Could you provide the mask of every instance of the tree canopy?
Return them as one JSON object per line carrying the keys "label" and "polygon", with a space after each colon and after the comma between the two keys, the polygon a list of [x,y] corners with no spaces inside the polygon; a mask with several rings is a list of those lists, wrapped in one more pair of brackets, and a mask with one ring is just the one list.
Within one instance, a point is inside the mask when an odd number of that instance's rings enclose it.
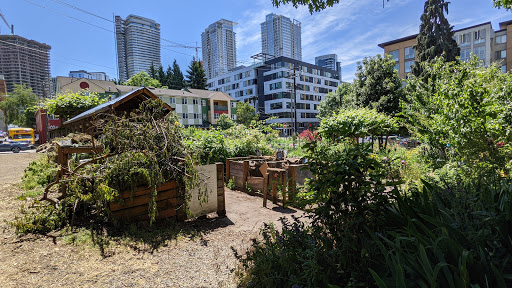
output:
{"label": "tree canopy", "polygon": [[185,86],[185,81],[184,76],[176,60],[174,60],[171,71],[167,73],[168,81],[168,83],[166,83],[170,90],[171,89],[180,90],[184,88]]}
{"label": "tree canopy", "polygon": [[362,63],[358,63],[356,75],[353,85],[353,89],[356,100],[359,107],[367,107],[386,114],[391,115],[397,114],[400,110],[399,104],[403,94],[402,87],[402,82],[397,72],[394,68],[396,64],[390,55],[385,55],[383,58],[380,54],[373,57],[367,57],[363,59]]}
{"label": "tree canopy", "polygon": [[163,85],[157,80],[150,77],[147,72],[143,71],[140,72],[132,76],[129,80],[124,83],[124,85],[131,86],[150,87],[155,87],[159,88]]}
{"label": "tree canopy", "polygon": [[32,127],[35,122],[34,108],[37,104],[37,96],[32,92],[32,88],[28,88],[25,84],[19,85],[14,83],[14,91],[4,98],[4,100],[0,102],[0,109],[4,110],[5,116],[6,124],[12,124],[20,126],[25,126]]}
{"label": "tree canopy", "polygon": [[[447,63],[439,59],[434,63],[423,63],[428,78],[426,82],[416,77],[411,77],[406,88],[407,97],[403,104],[403,113],[407,117],[409,130],[424,142],[429,143],[432,147],[445,150],[449,147],[463,160],[467,163],[479,163],[485,156],[492,163],[508,158],[501,153],[509,153],[508,143],[512,142],[512,117],[512,74],[502,72],[496,64],[488,68],[479,67],[477,58],[473,57],[469,62],[451,62]],[[504,167],[506,163],[500,163],[500,167]]]}
{"label": "tree canopy", "polygon": [[254,107],[248,103],[242,102],[237,102],[237,109],[236,111],[237,119],[236,119],[239,124],[244,124],[242,125],[248,126],[250,125],[252,121],[256,121],[259,119],[259,115],[256,112]]}
{"label": "tree canopy", "polygon": [[79,92],[69,92],[62,94],[56,95],[55,97],[49,98],[44,101],[43,106],[48,112],[50,114],[57,115],[66,119],[73,117],[81,113],[97,106],[107,101],[107,99],[102,99],[95,93],[90,92],[83,90]]}
{"label": "tree canopy", "polygon": [[188,68],[186,78],[187,76],[187,86],[191,88],[198,89],[206,89],[206,83],[207,81],[205,72],[201,62],[195,60],[195,57],[190,63],[189,67]]}
{"label": "tree canopy", "polygon": [[415,64],[412,68],[412,73],[418,77],[422,74],[420,62],[432,62],[437,57],[442,57],[446,62],[455,61],[460,54],[460,50],[455,40],[453,39],[454,35],[453,28],[449,23],[444,14],[445,11],[448,15],[448,6],[449,2],[445,2],[445,0],[427,0],[424,5],[424,12],[421,17],[420,33],[417,37],[417,46],[416,44],[417,58]]}
{"label": "tree canopy", "polygon": [[325,118],[331,115],[335,112],[342,108],[354,107],[355,104],[354,101],[351,88],[352,87],[351,83],[341,83],[337,88],[336,92],[333,93],[331,92],[326,95],[324,100],[319,103],[318,109],[319,113],[318,113],[317,117],[321,119]]}

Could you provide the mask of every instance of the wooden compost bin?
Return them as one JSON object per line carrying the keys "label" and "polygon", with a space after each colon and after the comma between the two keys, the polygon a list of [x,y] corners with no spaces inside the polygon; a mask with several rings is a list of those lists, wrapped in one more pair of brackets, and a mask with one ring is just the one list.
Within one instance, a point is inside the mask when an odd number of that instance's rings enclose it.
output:
{"label": "wooden compost bin", "polygon": [[[136,187],[134,192],[128,190],[121,193],[118,201],[110,203],[109,207],[114,217],[125,220],[136,221],[149,220],[148,206],[154,190],[146,186]],[[185,185],[175,180],[171,180],[163,184],[157,188],[157,192],[156,204],[158,213],[155,219],[174,218],[180,221],[187,219],[185,196]],[[210,178],[210,181],[206,181],[206,189],[210,190],[210,194],[209,201],[216,201],[216,211],[201,209],[193,214],[194,218],[210,212],[215,212],[220,216],[226,216],[225,204],[224,181],[224,163],[217,163],[209,166],[214,166],[212,175],[202,175],[206,178]],[[96,146],[69,147],[58,145],[58,161],[61,167],[58,177],[62,178],[69,174],[68,163],[69,154],[80,153],[101,153],[104,148]],[[201,170],[201,165],[197,170]]]}
{"label": "wooden compost bin", "polygon": [[[274,203],[281,202],[284,206],[287,201],[292,203],[296,190],[296,185],[303,185],[306,178],[311,178],[313,174],[306,168],[307,164],[289,164],[287,160],[279,161],[270,161],[271,157],[248,156],[250,157],[244,157],[228,158],[226,162],[226,178],[233,181],[235,185],[235,189],[245,192],[251,195],[260,196],[264,198],[263,206],[266,206],[266,200],[268,195],[272,192],[272,199]],[[250,165],[251,161],[261,161],[266,162],[261,166],[265,166],[260,171],[260,176],[255,176],[254,170],[251,176]],[[278,188],[281,188],[283,197],[279,198],[277,194]]]}

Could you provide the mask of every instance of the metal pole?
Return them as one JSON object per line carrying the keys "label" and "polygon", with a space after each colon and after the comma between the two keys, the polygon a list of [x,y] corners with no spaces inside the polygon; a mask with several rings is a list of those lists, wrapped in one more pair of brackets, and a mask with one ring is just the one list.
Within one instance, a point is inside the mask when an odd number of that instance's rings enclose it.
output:
{"label": "metal pole", "polygon": [[[297,135],[297,116],[297,102],[296,85],[296,78],[297,74],[295,74],[294,77],[294,85],[293,83],[294,89],[294,131]],[[294,69],[295,71],[295,66]]]}

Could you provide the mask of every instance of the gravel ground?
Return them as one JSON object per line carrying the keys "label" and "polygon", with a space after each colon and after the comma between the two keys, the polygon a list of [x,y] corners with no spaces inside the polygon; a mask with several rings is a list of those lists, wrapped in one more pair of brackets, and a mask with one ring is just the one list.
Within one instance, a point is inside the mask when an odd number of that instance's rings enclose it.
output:
{"label": "gravel ground", "polygon": [[[59,237],[28,236],[18,237],[5,221],[0,221],[0,279],[1,287],[236,287],[234,272],[238,264],[230,247],[243,251],[250,246],[252,238],[257,237],[260,228],[264,222],[277,222],[280,217],[294,215],[300,216],[301,212],[291,209],[285,209],[269,204],[267,209],[262,207],[262,199],[239,192],[226,189],[227,217],[219,218],[214,214],[205,219],[191,221],[181,224],[179,228],[187,232],[176,238],[165,235],[168,239],[160,239],[158,246],[151,246],[151,243],[118,241],[107,245],[105,250],[89,244],[66,244],[63,238]],[[15,183],[19,180],[26,165],[38,155],[34,153],[16,154],[0,154],[0,220],[12,220],[18,212],[18,208],[21,202],[15,198],[22,192]]]}

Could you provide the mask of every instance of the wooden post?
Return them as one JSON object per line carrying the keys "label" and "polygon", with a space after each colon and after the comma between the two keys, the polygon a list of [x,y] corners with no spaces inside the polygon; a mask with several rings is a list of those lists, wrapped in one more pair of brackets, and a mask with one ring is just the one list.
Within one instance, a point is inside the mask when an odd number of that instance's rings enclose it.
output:
{"label": "wooden post", "polygon": [[244,191],[247,191],[247,184],[249,165],[249,160],[244,160],[243,165],[242,183],[243,187],[242,187]]}
{"label": "wooden post", "polygon": [[277,204],[277,181],[278,177],[275,177],[277,173],[278,172],[273,172],[271,173],[272,185],[272,199],[274,204]]}
{"label": "wooden post", "polygon": [[287,184],[289,188],[289,201],[293,202],[296,194],[297,173],[297,166],[293,165],[289,165],[288,168],[288,179]]}
{"label": "wooden post", "polygon": [[283,207],[287,206],[286,205],[287,191],[286,183],[287,185],[286,176],[286,171],[282,171],[281,173],[280,171],[280,176],[279,178],[282,185],[282,199]]}
{"label": "wooden post", "polygon": [[263,174],[264,179],[263,182],[263,207],[267,207],[267,199],[268,189],[269,173],[268,174],[267,172]]}
{"label": "wooden post", "polygon": [[217,173],[217,215],[220,216],[226,216],[225,201],[224,178],[224,164],[222,163],[216,163]]}
{"label": "wooden post", "polygon": [[229,181],[230,179],[230,164],[231,160],[228,158],[226,161],[226,180]]}

